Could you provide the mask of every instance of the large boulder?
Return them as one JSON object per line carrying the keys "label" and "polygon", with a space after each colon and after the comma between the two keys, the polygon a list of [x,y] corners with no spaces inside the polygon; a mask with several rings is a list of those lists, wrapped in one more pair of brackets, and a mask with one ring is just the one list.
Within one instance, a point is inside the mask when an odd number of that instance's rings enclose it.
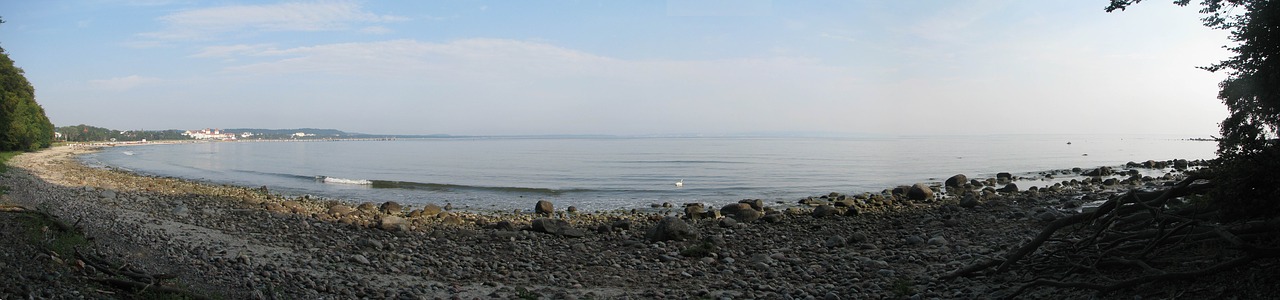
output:
{"label": "large boulder", "polygon": [[949,189],[954,188],[959,188],[968,182],[967,176],[963,174],[958,174],[948,178],[945,182],[945,187]]}
{"label": "large boulder", "polygon": [[759,199],[743,199],[745,200],[740,200],[739,203],[743,203],[749,205],[751,209],[761,212],[764,210],[764,204],[763,200]]}
{"label": "large boulder", "polygon": [[684,207],[685,214],[685,218],[693,220],[699,219],[705,216],[705,206],[701,203],[687,203]]}
{"label": "large boulder", "polygon": [[355,210],[348,206],[340,204],[337,204],[329,207],[327,213],[334,217],[339,217],[346,214],[353,212]]}
{"label": "large boulder", "polygon": [[404,208],[400,204],[394,201],[388,201],[381,204],[379,208],[382,213],[395,215],[396,214],[400,214]]}
{"label": "large boulder", "polygon": [[551,202],[544,200],[539,200],[536,204],[534,209],[535,213],[540,214],[549,215],[554,213],[554,208]]}
{"label": "large boulder", "polygon": [[680,219],[675,217],[664,217],[647,234],[647,239],[652,242],[675,240],[679,241],[696,239],[699,233],[687,223]]}
{"label": "large boulder", "polygon": [[1002,182],[1006,182],[1012,180],[1013,176],[1011,173],[1005,172],[999,172],[1001,173],[997,173],[996,177],[997,181]]}
{"label": "large boulder", "polygon": [[934,192],[928,186],[921,183],[917,183],[912,186],[907,190],[906,195],[907,200],[923,200],[932,199],[934,196]]}
{"label": "large boulder", "polygon": [[426,204],[421,210],[421,214],[425,216],[435,216],[443,212],[443,209],[439,206],[435,204]]}
{"label": "large boulder", "polygon": [[567,221],[560,219],[543,218],[533,220],[531,224],[531,228],[533,231],[569,237],[581,237],[585,236],[585,232],[583,230],[572,227]]}
{"label": "large boulder", "polygon": [[739,222],[748,223],[757,220],[762,216],[761,212],[752,208],[750,204],[744,203],[734,203],[722,207],[720,211],[725,217],[734,219]]}
{"label": "large boulder", "polygon": [[400,217],[394,216],[383,216],[379,222],[379,228],[389,231],[407,231],[409,222],[405,219]]}
{"label": "large boulder", "polygon": [[370,202],[364,202],[357,206],[357,210],[368,213],[373,213],[377,211],[377,207],[374,203]]}
{"label": "large boulder", "polygon": [[816,218],[823,218],[837,215],[841,212],[836,207],[829,205],[823,205],[815,208],[811,215]]}
{"label": "large boulder", "polygon": [[1005,193],[1009,193],[1016,192],[1019,190],[1017,185],[1013,183],[1010,183],[999,189],[997,189],[997,192]]}

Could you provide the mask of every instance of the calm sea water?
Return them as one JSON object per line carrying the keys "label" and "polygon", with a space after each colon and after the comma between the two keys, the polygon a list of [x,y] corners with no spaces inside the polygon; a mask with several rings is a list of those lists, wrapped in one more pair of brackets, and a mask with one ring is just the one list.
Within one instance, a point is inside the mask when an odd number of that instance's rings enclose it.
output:
{"label": "calm sea water", "polygon": [[1182,136],[966,136],[867,138],[459,138],[387,141],[269,142],[226,142],[118,147],[81,157],[86,163],[119,167],[139,173],[253,187],[266,186],[278,193],[338,198],[358,202],[396,201],[409,204],[438,203],[480,210],[530,209],[537,199],[552,200],[559,208],[573,205],[587,211],[640,208],[663,202],[721,204],[749,198],[791,202],[801,198],[833,192],[850,193],[875,192],[902,184],[939,181],[957,173],[972,177],[992,177],[998,172],[1029,174],[1056,169],[1120,165],[1130,161],[1214,158],[1215,142],[1185,141]]}

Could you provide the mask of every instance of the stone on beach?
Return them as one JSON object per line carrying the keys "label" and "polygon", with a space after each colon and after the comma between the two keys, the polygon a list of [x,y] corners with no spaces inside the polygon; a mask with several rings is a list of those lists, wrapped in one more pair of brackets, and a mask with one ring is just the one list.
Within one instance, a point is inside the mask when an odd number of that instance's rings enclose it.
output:
{"label": "stone on beach", "polygon": [[[968,183],[968,179],[966,175],[962,174],[958,174],[953,176],[952,176],[945,181],[945,187],[949,189],[954,188],[959,188]],[[951,193],[953,191],[947,190]]]}
{"label": "stone on beach", "polygon": [[583,230],[572,227],[568,222],[562,219],[541,218],[539,219],[535,219],[531,224],[531,229],[536,232],[545,233],[569,237],[581,237],[585,236],[585,232]]}
{"label": "stone on beach", "polygon": [[375,204],[371,202],[364,202],[357,206],[357,210],[368,213],[373,213],[377,211],[377,208]]}
{"label": "stone on beach", "polygon": [[381,204],[379,208],[382,213],[389,214],[400,214],[404,208],[400,204],[394,201],[388,201]]}
{"label": "stone on beach", "polygon": [[761,217],[761,213],[753,208],[750,204],[744,203],[736,203],[732,204],[729,204],[721,208],[720,212],[726,217],[735,219],[736,221],[746,223],[753,222]]}
{"label": "stone on beach", "polygon": [[425,216],[435,216],[444,211],[439,205],[433,204],[427,204],[420,210],[422,210],[421,214]]}
{"label": "stone on beach", "polygon": [[705,216],[705,209],[703,203],[687,203],[684,208],[685,218],[693,220],[699,219]]}
{"label": "stone on beach", "polygon": [[698,238],[698,232],[686,222],[678,218],[672,217],[665,217],[654,226],[645,237],[652,242],[657,242],[673,240],[690,240]]}
{"label": "stone on beach", "polygon": [[379,222],[379,228],[389,231],[408,231],[408,221],[403,218],[395,216],[383,216]]}
{"label": "stone on beach", "polygon": [[548,201],[544,200],[539,200],[535,205],[534,211],[536,214],[549,215],[554,213],[554,207],[552,203]]}
{"label": "stone on beach", "polygon": [[335,204],[337,205],[330,206],[327,211],[328,214],[337,217],[350,213],[355,210],[350,207],[342,204]]}
{"label": "stone on beach", "polygon": [[830,205],[823,205],[815,208],[811,215],[816,218],[821,218],[833,216],[837,215],[840,213],[838,208]]}
{"label": "stone on beach", "polygon": [[935,193],[926,185],[922,183],[916,183],[909,188],[906,193],[906,198],[909,200],[925,200],[932,199]]}

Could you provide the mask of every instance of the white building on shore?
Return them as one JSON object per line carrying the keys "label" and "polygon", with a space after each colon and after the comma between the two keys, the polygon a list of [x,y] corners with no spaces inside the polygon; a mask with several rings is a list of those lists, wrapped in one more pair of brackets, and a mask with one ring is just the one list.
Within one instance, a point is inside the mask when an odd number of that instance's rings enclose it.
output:
{"label": "white building on shore", "polygon": [[206,139],[229,140],[235,140],[237,137],[237,135],[233,133],[225,133],[218,129],[209,129],[207,128],[202,130],[196,131],[189,130],[184,132],[183,135],[193,137],[191,138],[204,140]]}

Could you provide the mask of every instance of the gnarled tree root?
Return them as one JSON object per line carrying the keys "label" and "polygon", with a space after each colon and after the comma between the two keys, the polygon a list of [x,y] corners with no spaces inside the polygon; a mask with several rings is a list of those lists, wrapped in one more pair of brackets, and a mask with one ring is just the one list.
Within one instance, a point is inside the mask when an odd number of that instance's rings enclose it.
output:
{"label": "gnarled tree root", "polygon": [[[1110,198],[1093,212],[1074,215],[1051,222],[1030,241],[1010,252],[1003,258],[982,261],[940,277],[945,280],[957,277],[999,273],[1021,268],[1031,274],[1062,274],[1058,279],[1039,277],[1019,287],[1008,297],[1015,297],[1032,288],[1042,286],[1087,289],[1105,293],[1152,282],[1192,278],[1235,268],[1261,258],[1280,257],[1280,250],[1261,247],[1261,243],[1275,241],[1280,230],[1280,219],[1256,220],[1219,225],[1209,218],[1216,214],[1211,211],[1191,209],[1172,209],[1165,206],[1173,199],[1204,192],[1213,185],[1202,181],[1209,178],[1194,175],[1163,191],[1147,192],[1133,191]],[[1117,267],[1135,268],[1148,275],[1122,280],[1113,280],[1105,277],[1104,268]],[[1091,274],[1097,279],[1075,282],[1061,280],[1080,273]],[[1203,258],[1206,247],[1213,249],[1224,261]],[[1205,263],[1197,269],[1187,261]],[[1062,231],[1067,228],[1077,228],[1070,231]]]}

